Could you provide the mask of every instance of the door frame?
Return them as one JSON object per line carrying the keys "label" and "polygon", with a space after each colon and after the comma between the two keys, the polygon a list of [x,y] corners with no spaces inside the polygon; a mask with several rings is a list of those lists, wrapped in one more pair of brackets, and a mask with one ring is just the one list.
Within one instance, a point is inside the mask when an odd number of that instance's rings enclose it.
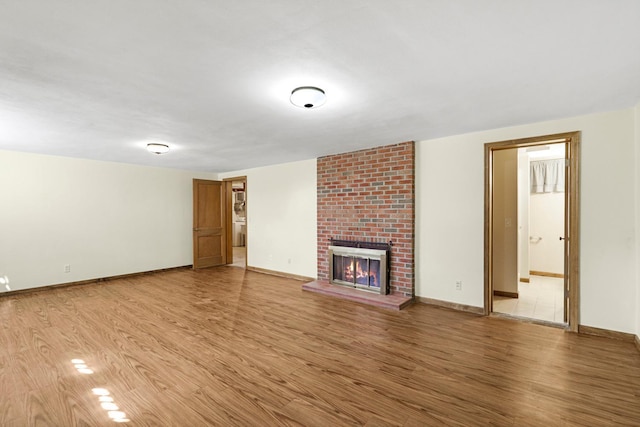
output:
{"label": "door frame", "polygon": [[565,303],[568,296],[568,317],[565,309],[565,316],[567,320],[567,330],[578,333],[579,319],[579,290],[580,278],[579,260],[580,236],[579,232],[580,206],[580,178],[580,151],[581,131],[569,132],[526,138],[501,141],[485,144],[485,172],[484,181],[485,195],[484,248],[484,315],[490,315],[493,311],[493,285],[492,281],[493,245],[492,237],[493,233],[493,184],[492,180],[493,172],[493,151],[500,150],[527,147],[552,143],[566,143],[566,149],[565,210],[565,258],[564,262],[565,276],[564,280],[565,288]]}

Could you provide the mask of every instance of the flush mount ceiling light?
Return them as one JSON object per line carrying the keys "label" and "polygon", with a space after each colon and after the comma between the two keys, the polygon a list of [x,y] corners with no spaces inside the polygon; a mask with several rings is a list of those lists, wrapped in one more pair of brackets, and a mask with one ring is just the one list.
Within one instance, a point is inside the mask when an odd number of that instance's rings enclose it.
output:
{"label": "flush mount ceiling light", "polygon": [[168,152],[169,150],[169,146],[165,144],[157,143],[148,143],[147,146],[147,150],[152,153],[159,154],[163,154]]}
{"label": "flush mount ceiling light", "polygon": [[324,104],[326,100],[326,94],[322,89],[310,86],[305,86],[294,89],[291,94],[290,99],[292,104],[302,108],[310,109],[318,107]]}

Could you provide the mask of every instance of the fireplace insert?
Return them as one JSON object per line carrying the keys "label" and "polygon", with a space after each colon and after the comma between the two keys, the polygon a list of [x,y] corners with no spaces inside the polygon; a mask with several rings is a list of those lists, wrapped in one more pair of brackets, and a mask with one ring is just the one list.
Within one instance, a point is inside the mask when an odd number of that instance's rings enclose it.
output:
{"label": "fireplace insert", "polygon": [[[389,245],[366,242],[350,242],[358,245],[347,246],[337,245],[337,241],[331,240],[333,244],[329,246],[329,275],[331,283],[381,294],[388,294],[389,262],[388,264]],[[383,247],[383,249],[362,247],[354,247],[365,245]]]}

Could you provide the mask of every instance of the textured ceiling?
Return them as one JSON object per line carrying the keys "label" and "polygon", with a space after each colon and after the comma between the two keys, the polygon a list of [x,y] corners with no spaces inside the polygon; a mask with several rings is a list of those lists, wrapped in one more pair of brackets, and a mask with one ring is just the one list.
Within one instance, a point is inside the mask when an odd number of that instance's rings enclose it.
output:
{"label": "textured ceiling", "polygon": [[[410,140],[418,140],[633,106],[640,100],[640,0],[523,0],[519,1],[435,0],[323,0],[217,1],[195,0],[0,0],[0,149],[15,150],[202,171],[222,172],[297,160]],[[327,103],[318,109],[304,110],[289,104],[290,90],[303,85],[316,85],[327,91]],[[145,140],[167,141],[174,149],[159,157],[144,151]]]}

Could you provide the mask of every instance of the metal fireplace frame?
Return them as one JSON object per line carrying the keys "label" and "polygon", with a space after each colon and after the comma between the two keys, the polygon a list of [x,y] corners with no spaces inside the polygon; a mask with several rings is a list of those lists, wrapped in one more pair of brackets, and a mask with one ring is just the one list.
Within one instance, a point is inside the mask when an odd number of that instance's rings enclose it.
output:
{"label": "metal fireplace frame", "polygon": [[[385,243],[347,240],[340,240],[331,238],[328,254],[329,260],[329,281],[334,284],[380,294],[385,295],[389,293],[390,271],[390,253],[392,242]],[[373,287],[356,283],[356,278],[351,282],[334,279],[334,254],[341,256],[355,258],[362,258],[380,261],[380,267],[379,271],[380,277],[380,287]]]}

